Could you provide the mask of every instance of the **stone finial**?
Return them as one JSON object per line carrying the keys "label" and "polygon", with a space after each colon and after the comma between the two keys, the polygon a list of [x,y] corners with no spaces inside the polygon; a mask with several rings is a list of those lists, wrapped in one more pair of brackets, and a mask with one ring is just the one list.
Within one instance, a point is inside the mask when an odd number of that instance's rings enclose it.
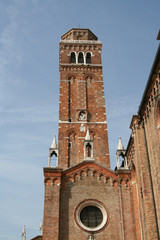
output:
{"label": "stone finial", "polygon": [[[117,157],[117,169],[128,169],[127,161],[127,157],[125,156],[126,152],[122,143],[121,137],[119,137],[119,141],[116,153]],[[120,162],[120,158],[121,156],[123,160],[121,164]]]}
{"label": "stone finial", "polygon": [[43,221],[41,220],[39,228],[39,235],[42,235],[43,229]]}
{"label": "stone finial", "polygon": [[53,149],[57,148],[56,136],[55,134],[52,142],[51,147]]}
{"label": "stone finial", "polygon": [[124,150],[124,147],[122,143],[121,137],[119,137],[119,141],[118,145],[117,150]]}
{"label": "stone finial", "polygon": [[51,158],[53,155],[57,158],[56,163],[56,167],[58,164],[58,149],[56,140],[56,136],[55,134],[50,148],[49,149],[49,156],[48,163],[48,167],[51,167]]}
{"label": "stone finial", "polygon": [[21,235],[21,240],[26,240],[26,231],[25,226],[24,224]]}
{"label": "stone finial", "polygon": [[84,160],[94,160],[93,155],[93,139],[91,139],[91,134],[90,136],[89,128],[87,128],[87,130],[84,142]]}
{"label": "stone finial", "polygon": [[89,131],[89,128],[87,128],[86,137],[85,135],[85,140],[89,140],[90,142],[91,138]]}

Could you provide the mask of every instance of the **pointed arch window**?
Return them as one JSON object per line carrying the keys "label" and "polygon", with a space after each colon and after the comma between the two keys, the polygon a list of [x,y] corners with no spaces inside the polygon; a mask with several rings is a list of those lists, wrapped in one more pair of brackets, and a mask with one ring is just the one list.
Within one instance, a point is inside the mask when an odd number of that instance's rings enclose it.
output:
{"label": "pointed arch window", "polygon": [[84,140],[84,160],[94,160],[93,153],[93,140]]}
{"label": "pointed arch window", "polygon": [[53,166],[57,166],[58,164],[58,149],[54,149],[56,150],[50,148],[49,159],[48,165],[49,167]]}
{"label": "pointed arch window", "polygon": [[89,142],[86,146],[86,157],[90,157],[89,158],[91,157],[91,153],[92,147],[90,143]]}
{"label": "pointed arch window", "polygon": [[87,52],[86,57],[86,62],[87,64],[91,64],[91,53],[89,52]]}
{"label": "pointed arch window", "polygon": [[78,59],[78,63],[84,63],[84,59],[83,54],[82,52],[79,52]]}
{"label": "pointed arch window", "polygon": [[76,63],[76,59],[75,52],[71,52],[71,63]]}
{"label": "pointed arch window", "polygon": [[57,158],[58,156],[56,151],[53,151],[51,155],[52,160],[51,158],[52,165],[51,163],[49,163],[53,166],[56,166],[57,160]]}

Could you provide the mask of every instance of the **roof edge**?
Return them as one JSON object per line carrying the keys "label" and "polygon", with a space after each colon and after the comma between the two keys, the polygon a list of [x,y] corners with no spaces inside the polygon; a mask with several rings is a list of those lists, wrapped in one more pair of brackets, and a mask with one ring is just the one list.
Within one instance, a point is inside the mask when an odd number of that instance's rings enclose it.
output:
{"label": "roof edge", "polygon": [[138,114],[139,116],[141,113],[142,107],[144,103],[146,94],[147,94],[148,89],[150,84],[152,80],[152,78],[153,72],[156,66],[158,59],[158,57],[160,53],[160,44],[159,44],[156,54],[156,56],[155,56],[153,64],[150,72],[146,86],[143,94],[141,102],[139,107]]}
{"label": "roof edge", "polygon": [[91,32],[91,35],[92,33],[95,37],[95,39],[96,37],[98,41],[98,37],[88,28],[73,28],[69,30],[61,36],[61,40],[63,37],[64,36],[68,33],[73,30],[87,30]]}
{"label": "roof edge", "polygon": [[74,169],[77,169],[77,167],[85,165],[86,166],[90,164],[93,164],[102,168],[110,172],[115,175],[116,175],[114,170],[113,170],[110,168],[103,165],[99,163],[94,160],[85,160],[81,162],[70,167],[66,169],[64,169],[64,173],[65,171],[66,173]]}
{"label": "roof edge", "polygon": [[157,36],[157,40],[160,40],[160,28]]}

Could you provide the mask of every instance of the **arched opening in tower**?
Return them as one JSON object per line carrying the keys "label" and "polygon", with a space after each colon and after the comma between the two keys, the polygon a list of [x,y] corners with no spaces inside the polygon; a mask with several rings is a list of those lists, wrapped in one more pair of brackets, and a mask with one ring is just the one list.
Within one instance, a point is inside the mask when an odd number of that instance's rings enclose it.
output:
{"label": "arched opening in tower", "polygon": [[50,166],[54,166],[54,168],[57,164],[57,154],[54,150],[53,153],[51,155],[51,161]]}
{"label": "arched opening in tower", "polygon": [[87,157],[91,157],[91,151],[92,147],[89,142],[86,146],[86,155]]}
{"label": "arched opening in tower", "polygon": [[76,59],[75,52],[71,52],[71,63],[76,63]]}
{"label": "arched opening in tower", "polygon": [[86,56],[86,62],[87,64],[91,64],[91,53],[89,51]]}
{"label": "arched opening in tower", "polygon": [[83,53],[81,51],[78,56],[78,63],[84,63]]}

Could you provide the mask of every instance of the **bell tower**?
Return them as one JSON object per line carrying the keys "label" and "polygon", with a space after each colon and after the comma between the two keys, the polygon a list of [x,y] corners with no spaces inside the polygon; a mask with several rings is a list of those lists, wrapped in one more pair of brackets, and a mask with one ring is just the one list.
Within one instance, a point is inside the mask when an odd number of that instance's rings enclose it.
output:
{"label": "bell tower", "polygon": [[[94,34],[88,29],[72,29],[61,37],[59,57],[60,85],[59,116],[59,122],[58,145],[57,145],[55,137],[49,150],[49,162],[48,167],[44,168],[44,174],[45,194],[44,199],[43,240],[88,240],[99,239],[103,240],[108,239],[124,239],[124,234],[126,240],[135,240],[133,205],[130,200],[132,192],[129,187],[130,171],[127,167],[120,166],[116,172],[110,169],[110,165],[108,141],[108,135],[105,106],[103,78],[101,58],[102,44]],[[51,160],[52,156],[57,157],[57,165],[53,167]],[[126,199],[129,199],[127,205],[125,203]],[[124,186],[123,191],[120,189]],[[123,210],[126,206],[126,211]]]}
{"label": "bell tower", "polygon": [[[102,43],[98,39],[89,29],[72,29],[61,37],[60,46],[59,68],[60,72],[60,91],[59,114],[59,125],[58,146],[59,152],[58,163],[58,167],[65,169],[86,160],[92,160],[110,168],[107,125],[106,117],[103,80],[103,76],[101,60]],[[86,140],[87,136],[89,140]]]}
{"label": "bell tower", "polygon": [[[159,239],[159,224],[160,220],[159,201],[159,182],[158,173],[160,169],[159,164],[159,141],[160,97],[160,46],[159,46],[140,106],[138,115],[133,116],[130,127],[132,131],[127,148],[125,150],[120,136],[116,153],[117,157],[117,166],[114,171],[110,167],[107,124],[106,119],[103,80],[101,57],[102,44],[92,32],[88,29],[77,29],[73,28],[61,37],[60,46],[60,60],[59,64],[60,76],[59,126],[58,140],[57,144],[55,135],[49,151],[48,167],[44,167],[44,183],[45,187],[43,224],[41,224],[42,234],[31,240],[39,240],[116,240],[148,240]],[[54,156],[56,159],[56,164],[51,164]],[[25,236],[24,230],[21,235]],[[157,39],[159,39],[159,32]]]}

